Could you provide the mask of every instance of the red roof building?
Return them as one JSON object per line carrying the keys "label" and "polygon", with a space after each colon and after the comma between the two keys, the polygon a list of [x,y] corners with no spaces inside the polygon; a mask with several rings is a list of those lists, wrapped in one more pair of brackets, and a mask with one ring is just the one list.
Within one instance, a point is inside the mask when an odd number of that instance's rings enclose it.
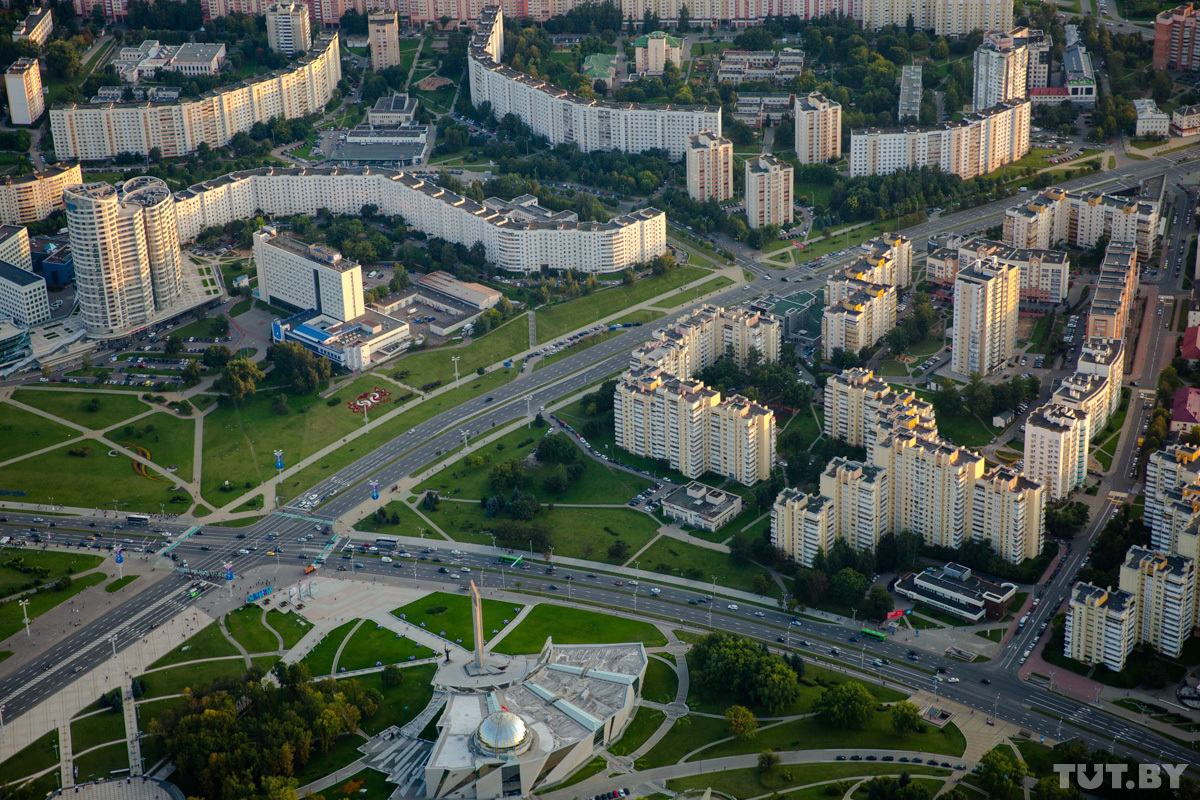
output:
{"label": "red roof building", "polygon": [[1172,407],[1171,431],[1187,431],[1196,426],[1200,425],[1200,389],[1189,387],[1181,387],[1176,390]]}
{"label": "red roof building", "polygon": [[1200,361],[1200,342],[1197,341],[1200,336],[1200,327],[1193,326],[1186,329],[1181,346],[1181,357],[1193,362]]}

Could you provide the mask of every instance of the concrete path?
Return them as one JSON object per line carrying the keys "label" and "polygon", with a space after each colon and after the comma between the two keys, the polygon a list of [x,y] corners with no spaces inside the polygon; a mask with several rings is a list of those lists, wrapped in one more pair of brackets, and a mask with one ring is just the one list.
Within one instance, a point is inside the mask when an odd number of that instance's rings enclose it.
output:
{"label": "concrete path", "polygon": [[338,661],[347,644],[353,636],[362,626],[366,620],[360,619],[358,623],[351,629],[340,644],[332,662],[332,667],[331,674],[337,674],[337,669]]}
{"label": "concrete path", "polygon": [[229,631],[226,625],[226,619],[225,615],[221,615],[218,620],[219,627],[221,632],[228,641],[237,649],[244,660],[245,665],[248,667],[252,666],[251,655],[242,645]]}

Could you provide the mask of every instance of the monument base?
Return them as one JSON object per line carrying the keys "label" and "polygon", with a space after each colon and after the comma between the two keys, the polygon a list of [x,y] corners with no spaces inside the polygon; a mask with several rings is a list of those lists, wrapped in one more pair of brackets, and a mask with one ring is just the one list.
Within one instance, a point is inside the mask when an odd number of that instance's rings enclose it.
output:
{"label": "monument base", "polygon": [[485,662],[483,665],[477,665],[474,661],[470,661],[464,667],[467,674],[472,677],[500,675],[505,673],[505,670]]}

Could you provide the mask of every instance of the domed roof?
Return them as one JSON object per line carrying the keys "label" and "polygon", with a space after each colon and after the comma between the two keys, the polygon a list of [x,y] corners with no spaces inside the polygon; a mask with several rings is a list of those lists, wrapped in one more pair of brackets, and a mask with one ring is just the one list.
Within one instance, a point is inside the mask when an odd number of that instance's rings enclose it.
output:
{"label": "domed roof", "polygon": [[491,714],[480,723],[476,736],[479,743],[482,747],[495,752],[504,752],[520,747],[527,739],[529,732],[525,721],[516,714],[503,709]]}

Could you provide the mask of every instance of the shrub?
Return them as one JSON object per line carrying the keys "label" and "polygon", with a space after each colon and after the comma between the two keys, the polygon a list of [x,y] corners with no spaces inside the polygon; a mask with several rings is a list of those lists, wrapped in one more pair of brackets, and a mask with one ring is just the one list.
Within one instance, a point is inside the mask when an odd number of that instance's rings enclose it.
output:
{"label": "shrub", "polygon": [[326,401],[326,405],[330,407],[336,406],[340,404],[340,397],[336,396],[332,396]]}

